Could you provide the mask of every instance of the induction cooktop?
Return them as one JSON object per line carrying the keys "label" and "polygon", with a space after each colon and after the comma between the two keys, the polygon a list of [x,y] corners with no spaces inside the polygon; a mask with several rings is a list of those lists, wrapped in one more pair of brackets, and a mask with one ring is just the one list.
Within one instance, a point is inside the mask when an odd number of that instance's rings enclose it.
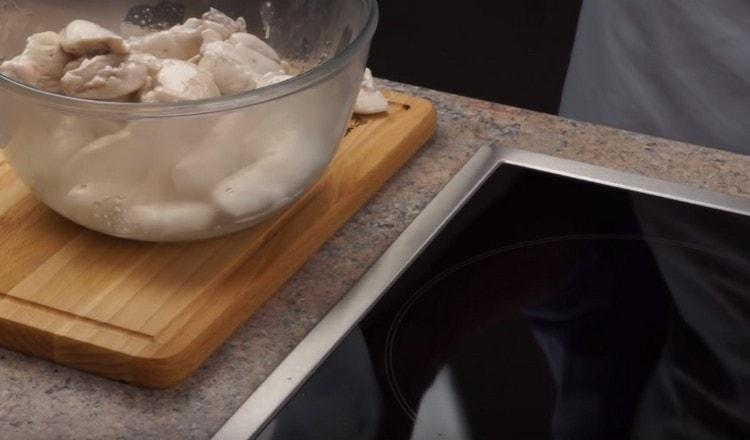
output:
{"label": "induction cooktop", "polygon": [[283,363],[215,438],[300,439],[475,439],[750,438],[750,245],[749,201],[521,151],[483,148],[360,282]]}

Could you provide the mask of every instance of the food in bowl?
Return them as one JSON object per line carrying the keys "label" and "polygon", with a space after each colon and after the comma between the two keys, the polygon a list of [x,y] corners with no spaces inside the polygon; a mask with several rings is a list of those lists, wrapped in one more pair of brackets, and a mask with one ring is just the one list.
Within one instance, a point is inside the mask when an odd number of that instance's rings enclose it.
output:
{"label": "food in bowl", "polygon": [[[291,65],[282,59],[274,49],[261,39],[247,31],[247,24],[243,17],[233,19],[214,7],[199,18],[190,18],[182,24],[161,31],[150,31],[146,28],[125,27],[134,35],[127,39],[95,23],[78,19],[68,24],[60,33],[42,32],[29,37],[23,53],[0,64],[0,73],[36,88],[77,98],[149,103],[190,101],[238,94],[285,81],[294,77]],[[355,109],[356,114],[374,114],[388,111],[387,101],[375,87],[371,71],[367,68]]]}
{"label": "food in bowl", "polygon": [[[293,201],[317,178],[330,161],[340,134],[341,112],[304,117],[293,106],[271,102],[266,106],[214,114],[178,115],[166,122],[161,118],[95,117],[86,114],[39,111],[33,124],[20,118],[3,150],[19,176],[52,208],[84,226],[112,235],[151,241],[180,241],[222,235],[252,225]],[[87,20],[74,20],[59,33],[45,32],[30,36],[24,52],[1,65],[0,72],[29,86],[77,99],[148,105],[178,103],[235,96],[255,89],[274,85],[294,78],[297,73],[269,44],[247,32],[243,18],[233,19],[213,8],[199,19],[193,18],[168,29],[151,32],[129,28],[134,35],[126,38]],[[291,96],[282,99],[313,104],[327,93],[336,96],[336,101],[346,105],[346,89],[332,85],[301,91],[309,95],[305,100]],[[378,100],[369,77],[362,82],[366,103],[357,107],[368,114],[388,109],[385,99]]]}

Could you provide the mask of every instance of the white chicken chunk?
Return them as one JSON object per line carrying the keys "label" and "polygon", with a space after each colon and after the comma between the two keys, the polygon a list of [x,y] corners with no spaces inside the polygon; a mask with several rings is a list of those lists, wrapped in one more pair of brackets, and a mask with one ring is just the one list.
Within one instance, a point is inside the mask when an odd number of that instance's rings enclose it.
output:
{"label": "white chicken chunk", "polygon": [[170,29],[128,39],[128,45],[133,52],[146,53],[165,59],[194,60],[201,50],[201,46],[207,42],[216,41],[223,41],[236,32],[245,32],[246,24],[243,18],[234,20],[221,12],[212,8],[209,12],[205,13],[202,20],[195,18],[188,19],[184,24],[175,26]]}
{"label": "white chicken chunk", "polygon": [[197,143],[196,147],[179,158],[171,173],[174,186],[180,194],[193,197],[204,197],[222,180],[238,171],[264,154],[265,142],[263,132],[257,132],[239,135],[242,131],[242,127],[246,127],[257,121],[257,115],[238,113],[224,115],[217,120],[214,125],[205,131],[205,141]]}
{"label": "white chicken chunk", "polygon": [[200,69],[211,73],[217,86],[223,95],[232,95],[255,89],[257,85],[256,80],[258,76],[250,67],[250,61],[243,51],[222,41],[208,43],[202,50],[202,57],[198,64]]}
{"label": "white chicken chunk", "polygon": [[107,133],[92,141],[57,163],[57,168],[62,168],[62,174],[67,178],[57,186],[68,190],[72,187],[83,183],[88,185],[86,194],[103,187],[104,183],[115,183],[130,187],[138,186],[151,201],[140,199],[138,203],[158,201],[161,194],[171,194],[171,168],[197,146],[207,142],[206,138],[213,121],[200,119],[173,120],[168,124],[169,128],[165,130],[165,124],[157,120],[131,121],[119,131],[112,133],[113,127]]}
{"label": "white chicken chunk", "polygon": [[141,91],[140,98],[141,102],[151,103],[166,102],[176,102],[205,99],[222,95],[211,74],[186,61],[169,59],[162,61],[162,67],[153,79],[152,84]]}
{"label": "white chicken chunk", "polygon": [[[76,115],[63,116],[57,113],[40,112],[32,116],[34,123],[18,125],[4,150],[4,155],[16,165],[16,171],[29,186],[42,193],[50,200],[58,200],[59,191],[67,190],[60,180],[65,164],[80,150],[98,138],[120,131],[123,127],[122,123]],[[4,113],[3,118],[9,116]]]}
{"label": "white chicken chunk", "polygon": [[132,52],[149,54],[160,58],[167,59],[188,60],[199,54],[203,43],[202,30],[185,25],[178,25],[166,30],[145,35],[145,36],[132,38],[128,40],[128,44]]}
{"label": "white chicken chunk", "polygon": [[362,114],[366,115],[387,112],[389,108],[389,105],[387,100],[380,91],[376,88],[371,70],[369,68],[365,70],[364,78],[356,102],[354,112],[358,114]]}
{"label": "white chicken chunk", "polygon": [[145,85],[149,77],[149,71],[148,66],[137,58],[132,58],[119,55],[108,54],[86,59],[77,67],[67,71],[61,80],[62,90],[67,95],[82,98],[102,100],[114,99],[126,96],[139,90]]}
{"label": "white chicken chunk", "polygon": [[238,223],[251,222],[293,199],[308,187],[327,166],[337,147],[335,143],[328,144],[320,143],[313,145],[315,141],[304,137],[304,131],[292,129],[286,130],[277,130],[277,123],[289,120],[289,115],[282,111],[270,113],[257,130],[243,136],[229,135],[250,122],[257,120],[257,116],[247,115],[224,119],[222,123],[229,130],[217,128],[211,138],[222,139],[220,133],[225,132],[222,143],[207,144],[185,158],[173,171],[176,187],[200,189],[195,195],[204,194],[208,189],[210,200],[225,214],[230,216]]}
{"label": "white chicken chunk", "polygon": [[223,95],[230,95],[256,89],[258,80],[264,75],[271,72],[283,73],[280,64],[245,46],[221,41],[206,44],[202,51],[202,58],[198,65],[202,69],[211,73]]}
{"label": "white chicken chunk", "polygon": [[184,26],[188,28],[195,29],[200,29],[204,21],[198,18],[192,17],[188,19],[187,19],[183,25]]}
{"label": "white chicken chunk", "polygon": [[282,73],[274,72],[269,72],[261,77],[257,82],[257,88],[265,87],[283,82],[293,78],[293,76]]}
{"label": "white chicken chunk", "polygon": [[12,59],[0,64],[0,73],[30,86],[52,92],[60,92],[60,81],[66,66],[72,58],[62,50],[60,35],[51,31],[32,35],[27,40],[27,45],[22,54]]}
{"label": "white chicken chunk", "polygon": [[272,47],[255,35],[244,32],[239,32],[231,35],[227,40],[227,42],[233,45],[243,46],[255,51],[278,63],[282,62],[278,54]]}
{"label": "white chicken chunk", "polygon": [[161,68],[163,64],[162,60],[152,55],[148,54],[137,53],[133,53],[128,56],[127,61],[133,62],[141,64],[147,67],[150,76],[154,76]]}
{"label": "white chicken chunk", "polygon": [[128,237],[138,237],[144,239],[155,237],[148,235],[148,231],[154,229],[153,223],[155,219],[151,216],[141,216],[133,214],[134,205],[135,201],[143,198],[143,194],[147,194],[155,188],[154,183],[147,180],[130,183],[120,182],[99,181],[83,183],[74,186],[64,197],[64,206],[61,213],[77,222],[84,224],[96,230],[111,234]]}
{"label": "white chicken chunk", "polygon": [[291,135],[288,144],[282,144],[275,150],[264,151],[262,156],[241,170],[221,181],[211,192],[211,200],[225,213],[235,218],[237,222],[251,222],[284,205],[298,196],[313,183],[325,168],[333,154],[335,147],[327,151],[319,151],[309,148],[298,148],[305,143]]}
{"label": "white chicken chunk", "polygon": [[201,26],[205,29],[209,29],[216,32],[225,40],[235,33],[240,32],[247,32],[247,26],[244,17],[239,17],[236,21],[222,12],[214,8],[209,8],[211,9],[202,16],[203,22]]}
{"label": "white chicken chunk", "polygon": [[123,38],[116,34],[94,23],[84,20],[75,20],[66,26],[60,34],[62,38],[61,44],[64,51],[76,56],[90,56],[111,53],[123,55],[128,53],[128,49]]}
{"label": "white chicken chunk", "polygon": [[219,33],[215,31],[210,29],[206,29],[201,32],[202,37],[203,41],[201,48],[201,55],[208,44],[216,42],[220,42],[224,40]]}
{"label": "white chicken chunk", "polygon": [[148,173],[148,169],[143,166],[143,162],[138,153],[144,153],[148,151],[148,146],[139,146],[143,150],[137,150],[133,145],[133,129],[127,126],[120,131],[100,137],[78,150],[67,159],[62,166],[60,174],[63,178],[61,186],[69,188],[83,182],[113,182],[130,184],[144,180]]}
{"label": "white chicken chunk", "polygon": [[132,207],[127,214],[131,223],[137,225],[140,233],[143,237],[154,237],[163,240],[179,239],[182,237],[208,230],[214,222],[218,210],[208,203],[198,202],[168,202],[143,205],[137,205]]}

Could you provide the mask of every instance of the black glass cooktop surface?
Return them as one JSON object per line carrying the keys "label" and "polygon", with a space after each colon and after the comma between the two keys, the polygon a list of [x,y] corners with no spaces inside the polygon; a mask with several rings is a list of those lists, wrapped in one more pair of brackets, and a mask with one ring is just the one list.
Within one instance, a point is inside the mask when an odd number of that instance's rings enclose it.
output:
{"label": "black glass cooktop surface", "polygon": [[750,438],[750,254],[747,243],[750,232],[750,218],[739,215],[515,167],[503,165],[274,418],[257,439],[485,439]]}

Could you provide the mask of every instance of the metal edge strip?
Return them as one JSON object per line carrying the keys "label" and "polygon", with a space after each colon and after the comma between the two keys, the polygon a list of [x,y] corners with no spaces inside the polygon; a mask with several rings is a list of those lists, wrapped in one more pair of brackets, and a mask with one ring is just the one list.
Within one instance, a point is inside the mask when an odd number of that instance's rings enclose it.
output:
{"label": "metal edge strip", "polygon": [[483,147],[475,155],[398,238],[359,281],[282,362],[214,436],[212,440],[246,440],[257,435],[377,302],[387,290],[454,217],[498,167],[507,164],[633,191],[729,212],[750,216],[750,199],[716,193],[684,185],[517,149]]}
{"label": "metal edge strip", "polygon": [[282,362],[214,436],[212,440],[246,440],[257,434],[334,349],[359,322],[409,265],[432,240],[479,187],[486,177],[491,175],[497,162],[494,158],[494,150],[484,146],[463,168],[375,263],[372,267]]}
{"label": "metal edge strip", "polygon": [[660,197],[672,200],[723,211],[743,215],[750,215],[750,198],[727,195],[683,184],[666,181],[631,173],[614,170],[584,163],[516,149],[504,148],[496,148],[498,164],[504,163],[517,166],[612,187]]}

